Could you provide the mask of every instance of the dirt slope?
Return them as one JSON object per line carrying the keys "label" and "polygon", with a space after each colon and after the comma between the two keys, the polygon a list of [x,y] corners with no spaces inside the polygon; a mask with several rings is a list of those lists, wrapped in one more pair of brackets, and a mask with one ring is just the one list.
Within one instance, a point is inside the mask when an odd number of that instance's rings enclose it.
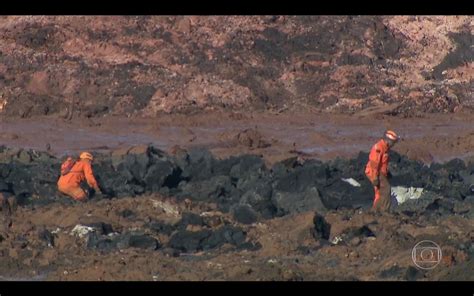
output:
{"label": "dirt slope", "polygon": [[397,16],[312,16],[253,16],[173,17],[155,16],[130,17],[108,16],[104,17],[78,16],[2,16],[0,20],[0,113],[25,117],[37,114],[60,114],[66,117],[77,115],[92,117],[107,113],[125,115],[152,116],[164,112],[196,112],[219,109],[234,110],[250,109],[271,110],[322,110],[334,112],[351,112],[369,108],[387,108],[392,114],[415,115],[425,112],[454,112],[463,107],[472,108],[473,50],[473,18],[469,16],[427,16],[419,17]]}

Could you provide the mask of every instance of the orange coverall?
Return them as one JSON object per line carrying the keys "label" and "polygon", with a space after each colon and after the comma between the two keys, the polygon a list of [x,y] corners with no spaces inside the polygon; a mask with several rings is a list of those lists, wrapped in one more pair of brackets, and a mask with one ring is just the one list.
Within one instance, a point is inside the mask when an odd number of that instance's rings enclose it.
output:
{"label": "orange coverall", "polygon": [[368,162],[366,166],[365,173],[371,182],[373,183],[379,178],[379,186],[374,186],[375,195],[374,199],[373,208],[383,210],[389,210],[391,203],[391,187],[388,181],[387,177],[388,173],[389,153],[389,147],[387,143],[382,139],[373,146],[370,152]]}
{"label": "orange coverall", "polygon": [[88,185],[98,191],[99,191],[98,184],[93,174],[91,163],[87,161],[83,160],[78,160],[74,165],[69,173],[60,177],[57,184],[59,191],[67,195],[71,196],[74,200],[82,201],[86,199],[87,195],[85,191],[80,186],[81,182],[87,181]]}

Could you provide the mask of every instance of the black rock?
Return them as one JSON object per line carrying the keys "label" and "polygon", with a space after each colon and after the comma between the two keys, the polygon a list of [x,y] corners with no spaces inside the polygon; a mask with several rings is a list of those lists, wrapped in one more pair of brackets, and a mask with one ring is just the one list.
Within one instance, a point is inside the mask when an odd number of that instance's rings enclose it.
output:
{"label": "black rock", "polygon": [[165,223],[162,221],[155,221],[148,224],[147,227],[156,233],[164,234],[169,236],[170,235],[175,231],[176,227],[172,225]]}
{"label": "black rock", "polygon": [[[197,231],[195,232],[183,230],[176,232],[169,240],[168,247],[184,252],[195,252],[205,250],[209,250],[217,248],[227,243],[239,247],[246,243],[246,235],[240,228],[228,225],[226,225],[219,228],[215,231],[207,230]],[[243,247],[255,248],[256,247],[247,244]]]}
{"label": "black rock", "polygon": [[0,192],[11,192],[11,185],[10,185],[4,181],[2,180],[0,180]]}
{"label": "black rock", "polygon": [[240,203],[243,204],[249,205],[252,209],[260,214],[262,218],[267,219],[273,218],[277,214],[277,209],[272,201],[272,189],[270,184],[266,184],[263,182],[256,185],[255,189],[251,189],[245,192],[240,199]]}
{"label": "black rock", "polygon": [[400,204],[393,208],[394,212],[402,213],[406,214],[410,216],[416,215],[420,215],[426,212],[439,211],[440,207],[439,201],[443,198],[442,197],[432,192],[428,191],[423,191],[421,197],[417,199],[410,199],[401,204]]}
{"label": "black rock", "polygon": [[250,174],[264,170],[265,170],[265,165],[263,160],[261,157],[254,155],[240,155],[239,158],[239,162],[233,166],[229,173],[229,177],[237,179],[244,178]]}
{"label": "black rock", "polygon": [[214,249],[221,246],[226,243],[231,244],[235,246],[239,246],[245,242],[246,235],[240,228],[228,225],[224,225],[226,226],[221,227],[215,231],[207,238],[202,242],[202,246],[204,250]]}
{"label": "black rock", "polygon": [[150,236],[143,234],[138,234],[130,233],[128,237],[128,245],[129,247],[138,248],[144,249],[155,250],[159,247],[159,245],[158,241],[154,238]]}
{"label": "black rock", "polygon": [[206,180],[212,177],[213,173],[213,165],[215,160],[211,153],[207,149],[193,148],[188,151],[187,156],[187,161],[182,162],[183,167],[180,167],[182,171],[182,176],[187,179],[193,181],[201,181]]}
{"label": "black rock", "polygon": [[258,216],[256,212],[248,205],[243,204],[245,205],[238,205],[232,208],[231,213],[232,211],[233,217],[237,222],[244,224],[250,224],[254,223],[258,220]]}
{"label": "black rock", "polygon": [[456,158],[447,162],[444,166],[449,172],[456,172],[467,169],[466,168],[466,165],[463,160]]}
{"label": "black rock", "polygon": [[383,279],[390,278],[395,278],[397,279],[402,277],[403,275],[403,271],[405,271],[406,270],[398,266],[393,266],[388,269],[382,271],[379,276]]}
{"label": "black rock", "polygon": [[103,251],[111,251],[116,249],[139,248],[144,249],[155,250],[159,248],[160,246],[159,242],[154,238],[145,234],[132,232],[130,233],[117,234],[112,236],[100,235],[95,232],[93,232],[88,235],[87,242],[87,247],[91,249],[97,249]]}
{"label": "black rock", "polygon": [[415,281],[424,277],[424,276],[423,272],[416,268],[412,266],[411,266],[407,268],[405,275],[405,280],[410,281]]}
{"label": "black rock", "polygon": [[135,214],[132,210],[128,209],[126,209],[122,211],[118,214],[122,217],[125,218],[131,218],[135,216]]}
{"label": "black rock", "polygon": [[361,187],[356,187],[338,178],[329,184],[321,188],[320,187],[321,199],[326,208],[331,209],[354,208],[369,208],[373,201],[373,188],[365,177],[362,179],[357,180],[361,185]]}
{"label": "black rock", "polygon": [[313,211],[315,210],[322,213],[326,213],[327,209],[323,203],[318,189],[315,187],[308,187],[305,191],[301,192],[292,192],[292,193],[281,191],[273,191],[272,201],[277,211],[277,216],[282,216],[288,214],[299,213],[307,211]]}
{"label": "black rock", "polygon": [[162,251],[164,255],[171,257],[179,257],[179,251],[175,249],[171,248],[163,248]]}
{"label": "black rock", "polygon": [[246,242],[237,246],[237,250],[241,250],[256,251],[260,250],[262,247],[262,245],[258,242],[255,243],[251,242]]}
{"label": "black rock", "polygon": [[155,192],[159,190],[167,182],[170,187],[173,185],[177,186],[179,182],[180,178],[180,174],[178,170],[175,171],[175,166],[169,161],[160,161],[155,163],[149,167],[143,180],[146,185],[147,189]]}
{"label": "black rock", "polygon": [[184,252],[196,252],[203,249],[201,245],[202,241],[210,236],[212,232],[208,230],[194,232],[183,230],[172,235],[168,243],[168,247]]}
{"label": "black rock", "polygon": [[98,234],[103,235],[107,235],[113,232],[114,232],[112,226],[109,224],[102,222],[98,222],[94,223],[90,223],[85,225],[94,228],[97,232]]}
{"label": "black rock", "polygon": [[186,226],[190,225],[194,225],[201,226],[204,224],[203,219],[202,217],[194,213],[190,212],[186,212],[182,213],[182,218],[180,222],[179,223],[182,227],[186,228]]}
{"label": "black rock", "polygon": [[361,227],[352,227],[345,230],[341,233],[341,237],[342,236],[344,241],[352,242],[355,239],[359,239],[359,240],[366,237],[374,237],[376,236],[372,230],[366,225],[365,225]]}
{"label": "black rock", "polygon": [[321,239],[328,240],[330,236],[331,225],[325,220],[323,216],[322,216],[316,212],[314,217],[313,220],[314,228],[310,229],[312,234],[315,239]]}
{"label": "black rock", "polygon": [[54,237],[54,236],[51,232],[46,229],[43,229],[39,231],[38,236],[40,240],[45,241],[48,246],[53,247],[55,246]]}
{"label": "black rock", "polygon": [[190,197],[195,200],[199,201],[216,202],[220,200],[225,200],[231,196],[236,189],[232,185],[232,183],[229,176],[216,176],[207,180],[196,182],[189,182],[182,185],[184,186],[180,186],[181,193],[179,194],[183,197]]}
{"label": "black rock", "polygon": [[111,251],[116,249],[119,241],[120,237],[119,235],[111,237],[107,236],[102,236],[95,232],[92,232],[88,234],[87,239],[87,248],[90,249],[96,249],[102,251]]}
{"label": "black rock", "polygon": [[310,162],[302,166],[297,168],[285,175],[277,179],[274,189],[277,191],[294,193],[295,192],[304,192],[307,188],[316,186],[318,184],[324,184],[329,174],[327,167],[323,164],[321,164],[314,162]]}

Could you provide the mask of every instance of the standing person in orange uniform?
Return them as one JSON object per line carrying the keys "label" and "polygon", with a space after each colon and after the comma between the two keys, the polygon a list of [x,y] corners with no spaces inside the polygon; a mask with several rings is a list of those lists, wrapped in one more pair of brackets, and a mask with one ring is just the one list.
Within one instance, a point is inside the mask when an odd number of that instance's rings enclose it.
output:
{"label": "standing person in orange uniform", "polygon": [[80,154],[79,160],[76,161],[69,157],[61,166],[61,175],[57,183],[59,191],[69,196],[78,201],[84,201],[87,199],[88,195],[81,185],[85,180],[89,186],[95,190],[97,194],[102,194],[97,182],[94,176],[91,165],[93,160],[92,154],[88,152],[84,152]]}
{"label": "standing person in orange uniform", "polygon": [[384,133],[384,138],[380,139],[372,148],[369,155],[369,159],[365,169],[365,173],[373,185],[375,193],[373,209],[381,211],[389,211],[391,206],[391,186],[387,178],[391,175],[388,169],[389,157],[389,151],[400,138],[394,131],[388,130]]}

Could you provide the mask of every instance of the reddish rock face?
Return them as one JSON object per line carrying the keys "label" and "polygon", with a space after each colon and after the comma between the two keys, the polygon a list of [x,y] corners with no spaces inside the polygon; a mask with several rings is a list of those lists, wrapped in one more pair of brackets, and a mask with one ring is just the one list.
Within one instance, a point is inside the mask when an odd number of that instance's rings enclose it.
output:
{"label": "reddish rock face", "polygon": [[472,35],[468,29],[473,17],[447,16],[425,17],[393,16],[339,16],[284,17],[258,16],[207,16],[177,17],[151,16],[129,17],[8,16],[0,18],[0,113],[24,117],[65,112],[94,117],[109,113],[119,115],[154,116],[160,113],[184,113],[218,109],[231,110],[296,110],[300,108],[352,113],[369,108],[395,104],[390,113],[411,116],[426,112],[458,112],[461,108],[474,106],[470,93],[469,83],[473,80],[472,53]]}

